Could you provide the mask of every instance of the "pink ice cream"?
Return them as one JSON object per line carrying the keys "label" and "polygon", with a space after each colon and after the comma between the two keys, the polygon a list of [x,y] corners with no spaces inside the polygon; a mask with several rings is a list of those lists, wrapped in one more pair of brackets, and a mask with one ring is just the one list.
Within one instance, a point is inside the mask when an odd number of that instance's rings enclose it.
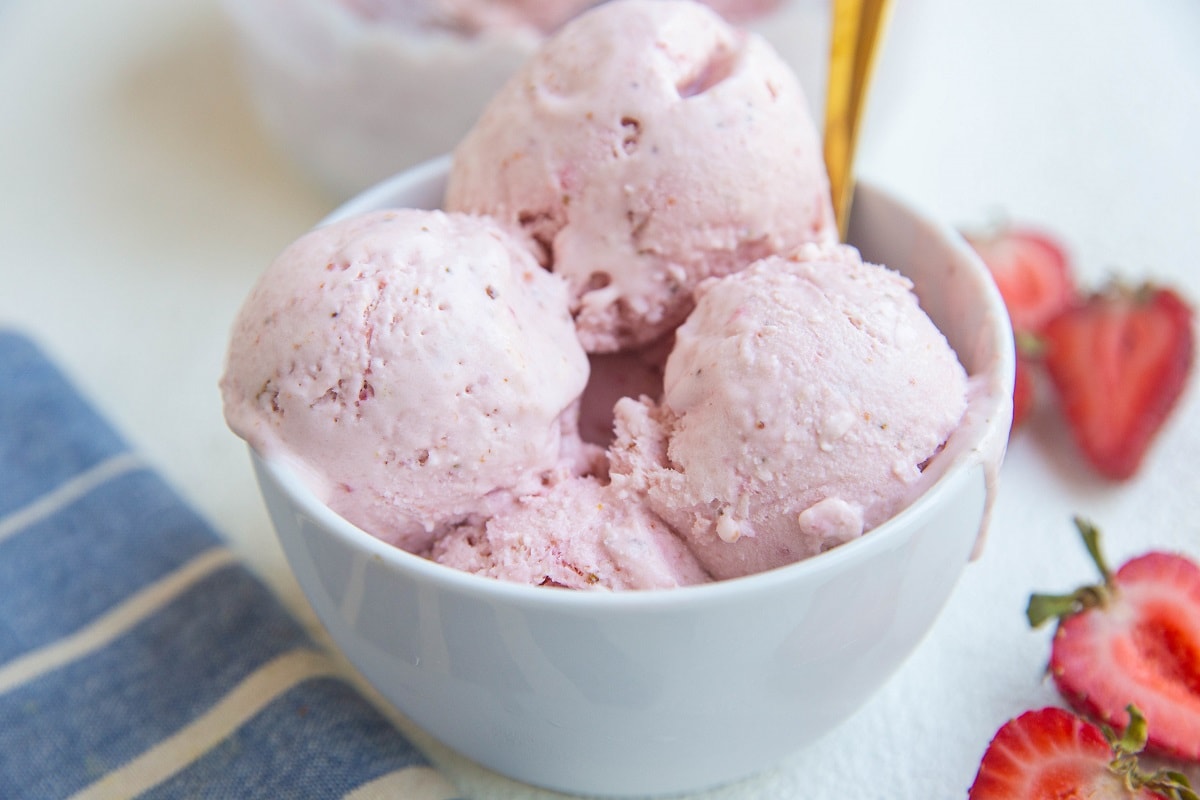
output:
{"label": "pink ice cream", "polygon": [[707,582],[711,580],[684,543],[649,508],[592,477],[569,479],[540,494],[524,498],[516,505],[479,525],[458,527],[434,543],[431,553],[433,560],[466,571],[513,582],[577,589],[601,589],[618,590],[668,588]]}
{"label": "pink ice cream", "polygon": [[[580,589],[656,589],[732,578],[783,566],[848,542],[893,516],[925,490],[938,471],[935,458],[967,409],[967,377],[953,350],[920,307],[908,280],[837,242],[819,143],[798,80],[761,39],[732,29],[712,10],[686,0],[611,0],[568,23],[498,94],[455,153],[443,211],[377,211],[317,229],[290,246],[263,275],[236,320],[222,387],[228,424],[261,455],[293,464],[332,509],[380,539],[461,570],[508,581]],[[514,0],[492,10],[553,7]]]}
{"label": "pink ice cream", "polygon": [[489,219],[433,211],[401,210],[373,213],[317,229],[289,246],[261,277],[236,320],[221,386],[228,425],[264,456],[291,460],[335,511],[380,538],[412,551],[423,551],[448,526],[492,514],[517,498],[584,467],[588,453],[575,432],[578,401],[588,376],[587,358],[575,337],[562,280],[542,269],[525,249]]}
{"label": "pink ice cream", "polygon": [[734,29],[709,8],[682,0],[613,0],[583,14],[561,29],[494,97],[475,126],[456,149],[446,197],[446,209],[490,214],[531,238],[544,264],[567,280],[579,338],[589,352],[609,352],[654,341],[674,328],[692,308],[692,289],[707,276],[729,274],[762,257],[789,251],[801,243],[836,239],[818,135],[797,78],[764,39]]}
{"label": "pink ice cream", "polygon": [[666,363],[663,402],[625,398],[616,405],[617,437],[610,451],[613,486],[644,496],[651,509],[676,528],[714,579],[731,578],[788,564],[853,539],[897,513],[923,489],[922,469],[957,425],[966,407],[966,374],[946,340],[921,309],[907,279],[886,268],[863,263],[854,248],[807,246],[790,258],[770,257],[733,276],[706,281],[697,290],[697,307],[676,333],[676,345]]}

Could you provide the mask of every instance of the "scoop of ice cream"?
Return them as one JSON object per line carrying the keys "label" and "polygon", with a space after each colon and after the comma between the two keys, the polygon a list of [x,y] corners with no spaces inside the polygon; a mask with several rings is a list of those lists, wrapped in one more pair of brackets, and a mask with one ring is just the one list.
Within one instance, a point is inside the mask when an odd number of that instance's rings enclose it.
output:
{"label": "scoop of ice cream", "polygon": [[608,589],[613,590],[669,588],[706,582],[710,579],[686,546],[667,525],[633,497],[621,493],[592,477],[566,479],[541,494],[526,497],[482,524],[462,526],[446,534],[432,546],[431,559],[465,571],[514,582],[579,589]]}
{"label": "scoop of ice cream", "polygon": [[295,461],[332,509],[376,536],[410,550],[423,550],[444,526],[491,512],[517,495],[539,489],[548,474],[571,473],[576,458],[586,455],[575,428],[579,399],[588,375],[587,359],[573,332],[563,282],[540,267],[524,247],[488,219],[434,211],[380,211],[320,228],[297,240],[270,265],[248,297],[236,321],[221,386],[228,425],[261,453]]}
{"label": "scoop of ice cream", "polygon": [[706,276],[730,274],[761,257],[790,250],[804,242],[836,239],[819,139],[796,76],[761,37],[735,30],[710,9],[686,0],[613,0],[582,14],[555,34],[495,96],[456,150],[446,196],[447,209],[491,214],[530,237],[545,264],[568,281],[579,336],[588,352],[607,352],[656,340],[680,322],[691,308],[693,288]]}
{"label": "scoop of ice cream", "polygon": [[946,340],[920,308],[909,281],[891,270],[862,262],[854,248],[807,246],[791,257],[770,257],[734,275],[702,283],[696,308],[676,333],[676,344],[666,364],[663,402],[625,398],[616,405],[616,440],[609,452],[614,486],[645,495],[649,506],[683,535],[701,563],[716,578],[731,578],[791,563],[857,537],[901,510],[919,492],[923,468],[957,424],[966,406],[966,374]]}

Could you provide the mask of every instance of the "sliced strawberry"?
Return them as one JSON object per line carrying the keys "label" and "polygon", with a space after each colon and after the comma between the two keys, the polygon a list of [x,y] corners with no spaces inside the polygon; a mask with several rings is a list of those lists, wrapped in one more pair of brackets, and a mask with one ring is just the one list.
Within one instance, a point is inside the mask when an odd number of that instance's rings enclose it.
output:
{"label": "sliced strawberry", "polygon": [[1137,769],[1135,754],[1141,748],[1136,735],[1117,740],[1096,726],[1061,708],[1048,707],[1026,712],[1004,724],[995,735],[984,754],[968,796],[970,800],[1106,800],[1166,798],[1195,798],[1183,776],[1173,773],[1142,774]]}
{"label": "sliced strawberry", "polygon": [[1042,331],[1044,361],[1076,441],[1086,458],[1100,474],[1119,481],[1134,475],[1154,437],[1168,417],[1186,384],[1193,360],[1192,310],[1173,290],[1149,285],[1134,289],[1113,284],[1069,308],[1049,322]]}
{"label": "sliced strawberry", "polygon": [[1014,330],[1018,333],[1037,333],[1051,319],[1071,304],[1077,292],[1069,263],[1064,251],[1053,238],[1042,232],[1023,227],[1006,227],[987,234],[967,233],[965,237],[989,269],[1009,312]]}
{"label": "sliced strawberry", "polygon": [[1126,706],[1132,702],[1144,712],[1151,729],[1146,749],[1158,754],[1200,762],[1200,566],[1180,555],[1155,551],[1130,560],[1113,575],[1103,560],[1096,526],[1077,518],[1077,526],[1104,582],[1063,596],[1034,595],[1029,602],[1028,618],[1035,627],[1053,617],[1060,618],[1052,647],[1050,672],[1060,693],[1074,709],[1121,730],[1130,724]]}
{"label": "sliced strawberry", "polygon": [[1004,227],[985,233],[965,232],[964,236],[989,269],[1008,310],[1018,347],[1013,403],[1014,408],[1013,431],[1019,426],[1032,410],[1035,400],[1031,369],[1036,359],[1036,336],[1047,322],[1073,303],[1077,292],[1071,270],[1063,249],[1047,234],[1025,227]]}

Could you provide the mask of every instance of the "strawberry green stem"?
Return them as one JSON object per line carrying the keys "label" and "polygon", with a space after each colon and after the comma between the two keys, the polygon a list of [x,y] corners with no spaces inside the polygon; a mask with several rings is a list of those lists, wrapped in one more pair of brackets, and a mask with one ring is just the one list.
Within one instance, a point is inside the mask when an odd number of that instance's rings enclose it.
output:
{"label": "strawberry green stem", "polygon": [[1129,715],[1129,722],[1119,739],[1110,727],[1104,727],[1105,734],[1114,750],[1119,755],[1134,755],[1140,752],[1145,747],[1148,737],[1148,725],[1145,717],[1135,705],[1131,704],[1126,706],[1126,710]]}
{"label": "strawberry green stem", "polygon": [[1051,619],[1061,619],[1094,607],[1105,606],[1115,590],[1112,573],[1101,552],[1099,530],[1097,526],[1077,515],[1073,520],[1089,554],[1101,575],[1102,583],[1083,587],[1069,594],[1064,595],[1032,594],[1025,611],[1030,626],[1036,628]]}
{"label": "strawberry green stem", "polygon": [[1152,779],[1141,784],[1147,788],[1159,794],[1168,800],[1200,800],[1200,795],[1191,787],[1188,777],[1182,772],[1171,770],[1162,770],[1155,773]]}
{"label": "strawberry green stem", "polygon": [[1018,355],[1029,359],[1036,360],[1041,358],[1045,351],[1046,347],[1044,339],[1038,335],[1030,331],[1014,331],[1014,339],[1016,348]]}
{"label": "strawberry green stem", "polygon": [[1093,523],[1079,516],[1074,516],[1073,521],[1083,540],[1089,554],[1100,573],[1105,585],[1111,588],[1112,584],[1112,573],[1107,564],[1100,547],[1100,533],[1098,527]]}
{"label": "strawberry green stem", "polygon": [[1186,775],[1177,771],[1163,770],[1147,773],[1140,771],[1137,756],[1145,746],[1148,736],[1148,726],[1145,717],[1135,705],[1130,704],[1126,708],[1130,718],[1124,733],[1118,738],[1111,728],[1104,726],[1104,732],[1113,750],[1114,757],[1109,766],[1114,773],[1120,776],[1132,792],[1145,788],[1157,793],[1168,800],[1200,800],[1200,796],[1193,790]]}

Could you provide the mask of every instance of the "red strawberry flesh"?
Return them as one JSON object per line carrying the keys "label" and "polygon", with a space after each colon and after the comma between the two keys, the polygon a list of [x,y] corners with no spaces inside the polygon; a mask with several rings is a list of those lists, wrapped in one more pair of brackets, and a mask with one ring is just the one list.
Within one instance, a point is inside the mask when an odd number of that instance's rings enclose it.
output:
{"label": "red strawberry flesh", "polygon": [[1120,798],[1159,798],[1159,794],[1146,789],[1136,791],[1128,789],[1123,778],[1108,768],[1114,754],[1111,745],[1099,728],[1060,708],[1051,707],[1026,712],[1002,726],[990,743],[969,793],[970,800],[1116,800]]}
{"label": "red strawberry flesh", "polygon": [[1075,295],[1075,287],[1067,259],[1061,247],[1047,234],[1025,227],[1013,226],[988,234],[967,234],[967,239],[988,267],[1006,305],[1015,331],[1036,333],[1051,319],[1071,303]]}
{"label": "red strawberry flesh", "polygon": [[1124,706],[1134,702],[1144,713],[1150,729],[1147,751],[1200,762],[1200,567],[1180,556],[1155,551],[1127,562],[1113,577],[1113,593],[1106,604],[1063,619],[1054,640],[1050,667],[1056,684],[1067,702],[1083,713],[1122,729],[1129,721]]}
{"label": "red strawberry flesh", "polygon": [[966,233],[965,237],[988,268],[1004,301],[1016,336],[1018,353],[1013,398],[1014,415],[1012,428],[1017,429],[1031,412],[1036,401],[1030,369],[1037,357],[1023,347],[1024,343],[1034,341],[1045,324],[1073,302],[1076,295],[1076,288],[1064,251],[1049,235],[1025,227],[1006,227],[986,233]]}
{"label": "red strawberry flesh", "polygon": [[1139,290],[1111,287],[1058,315],[1044,328],[1045,363],[1075,439],[1085,456],[1101,475],[1121,481],[1135,474],[1150,444],[1172,410],[1184,388],[1193,360],[1192,312],[1185,302],[1170,289],[1143,287]]}

